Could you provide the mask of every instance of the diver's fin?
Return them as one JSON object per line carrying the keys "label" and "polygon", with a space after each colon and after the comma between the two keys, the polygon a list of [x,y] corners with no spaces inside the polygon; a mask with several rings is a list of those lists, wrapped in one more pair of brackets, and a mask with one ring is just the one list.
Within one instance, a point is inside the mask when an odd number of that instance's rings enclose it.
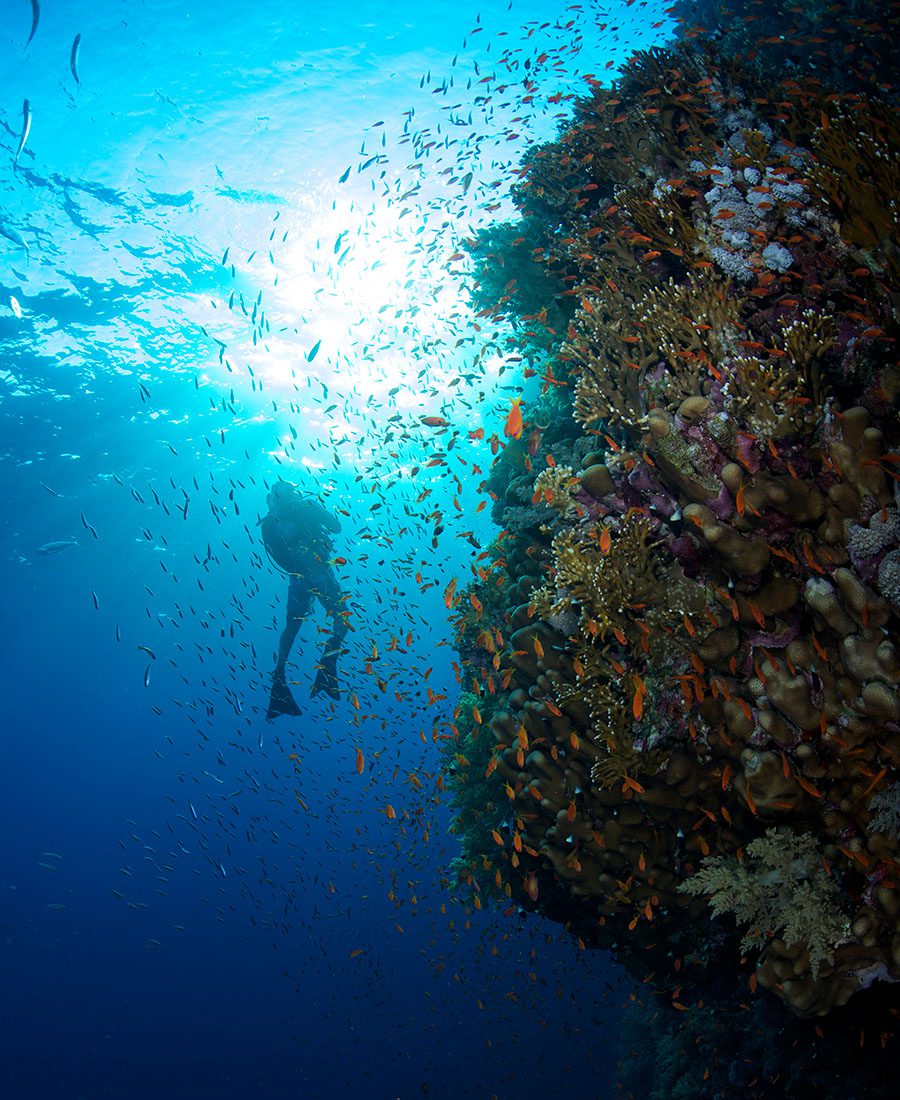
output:
{"label": "diver's fin", "polygon": [[336,671],[336,661],[337,651],[333,654],[327,654],[318,667],[318,671],[311,692],[311,696],[315,696],[321,693],[328,695],[332,700],[339,700],[340,696]]}
{"label": "diver's fin", "polygon": [[294,698],[287,684],[283,670],[276,670],[273,676],[269,705],[266,717],[269,721],[282,715],[289,715],[296,716],[301,714],[301,710]]}

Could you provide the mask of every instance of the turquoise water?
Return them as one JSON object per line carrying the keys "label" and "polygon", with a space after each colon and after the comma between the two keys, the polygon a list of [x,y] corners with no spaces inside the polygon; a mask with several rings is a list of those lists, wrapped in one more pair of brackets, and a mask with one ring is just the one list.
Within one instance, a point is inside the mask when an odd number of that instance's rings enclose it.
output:
{"label": "turquoise water", "polygon": [[[455,850],[440,797],[437,744],[458,692],[443,592],[451,577],[463,586],[493,532],[478,489],[519,380],[501,328],[472,314],[460,246],[481,227],[509,215],[512,173],[528,144],[551,137],[585,74],[610,75],[629,52],[668,32],[661,4],[591,6],[543,4],[304,5],[45,1],[31,43],[32,4],[9,0],[0,45],[0,432],[5,650],[0,812],[4,835],[0,952],[7,1009],[0,1046],[11,1097],[472,1096],[548,1096],[570,1078],[588,1095],[609,1095],[615,1052],[607,1043],[619,1012],[612,963],[584,955],[530,918],[462,911],[443,885]],[[280,476],[301,484],[341,516],[335,553],[350,620],[338,702],[308,697],[325,625],[320,611],[304,625],[288,669],[303,715],[266,724],[268,688],[285,607],[285,580],[265,561],[257,527],[268,485]]]}

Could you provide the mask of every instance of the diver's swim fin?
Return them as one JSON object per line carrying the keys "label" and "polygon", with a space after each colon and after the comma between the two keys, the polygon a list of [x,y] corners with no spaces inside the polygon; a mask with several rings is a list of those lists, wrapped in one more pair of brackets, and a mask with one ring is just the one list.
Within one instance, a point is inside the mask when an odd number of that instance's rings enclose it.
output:
{"label": "diver's swim fin", "polygon": [[337,654],[329,654],[324,657],[319,666],[318,672],[311,691],[311,696],[315,696],[321,693],[328,695],[332,700],[338,700],[340,696],[336,671],[336,664]]}
{"label": "diver's swim fin", "polygon": [[301,714],[301,710],[294,698],[287,684],[283,670],[276,670],[273,679],[268,710],[266,716],[267,720],[271,720],[282,715],[289,715],[296,716]]}

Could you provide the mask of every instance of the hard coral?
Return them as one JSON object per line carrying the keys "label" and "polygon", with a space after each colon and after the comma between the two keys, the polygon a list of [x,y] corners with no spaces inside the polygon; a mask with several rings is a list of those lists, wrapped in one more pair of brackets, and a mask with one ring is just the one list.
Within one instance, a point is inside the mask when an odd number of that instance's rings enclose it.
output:
{"label": "hard coral", "polygon": [[[518,195],[529,219],[545,219],[541,262],[566,275],[567,327],[544,364],[546,422],[532,452],[511,443],[492,473],[497,517],[508,533],[487,580],[476,586],[483,606],[493,591],[502,645],[469,613],[460,616],[460,652],[475,689],[490,701],[492,804],[506,814],[499,843],[470,835],[468,875],[483,874],[487,859],[498,890],[568,926],[587,945],[614,945],[625,964],[666,973],[679,943],[679,987],[702,982],[711,959],[737,967],[741,948],[759,950],[757,978],[799,1015],[825,1014],[877,978],[900,979],[900,864],[886,809],[900,778],[900,657],[896,645],[900,584],[897,508],[897,373],[890,347],[899,337],[891,239],[898,133],[883,110],[851,107],[862,123],[849,152],[868,168],[851,196],[836,136],[846,130],[822,85],[793,83],[762,96],[750,76],[711,52],[681,48],[637,56],[613,90],[597,88],[577,105],[572,126],[531,158]],[[715,894],[748,928],[743,945],[721,932],[703,898]],[[869,209],[880,188],[882,212]]]}

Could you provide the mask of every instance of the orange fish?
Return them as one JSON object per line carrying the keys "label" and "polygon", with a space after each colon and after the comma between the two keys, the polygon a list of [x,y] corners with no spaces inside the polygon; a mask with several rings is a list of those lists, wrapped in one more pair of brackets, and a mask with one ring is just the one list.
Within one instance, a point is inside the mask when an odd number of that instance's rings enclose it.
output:
{"label": "orange fish", "polygon": [[357,773],[362,775],[365,765],[365,759],[364,755],[360,749],[356,747],[355,754],[355,764]]}
{"label": "orange fish", "polygon": [[523,421],[520,404],[520,399],[515,399],[512,404],[504,428],[504,434],[509,438],[517,439],[521,436],[523,429]]}
{"label": "orange fish", "polygon": [[748,598],[747,603],[752,614],[755,620],[761,629],[764,629],[766,624],[764,615],[756,603]]}
{"label": "orange fish", "polygon": [[456,580],[454,577],[448,584],[445,590],[444,597],[445,605],[449,611],[453,607],[454,595],[456,587]]}
{"label": "orange fish", "polygon": [[809,794],[816,798],[823,798],[822,794],[815,786],[798,775],[796,778],[799,785]]}
{"label": "orange fish", "polygon": [[862,797],[868,796],[874,789],[886,774],[887,770],[886,768],[882,768],[875,776],[870,784],[863,793]]}
{"label": "orange fish", "polygon": [[604,527],[601,533],[599,542],[601,553],[604,555],[608,554],[611,547],[611,536],[608,528]]}

